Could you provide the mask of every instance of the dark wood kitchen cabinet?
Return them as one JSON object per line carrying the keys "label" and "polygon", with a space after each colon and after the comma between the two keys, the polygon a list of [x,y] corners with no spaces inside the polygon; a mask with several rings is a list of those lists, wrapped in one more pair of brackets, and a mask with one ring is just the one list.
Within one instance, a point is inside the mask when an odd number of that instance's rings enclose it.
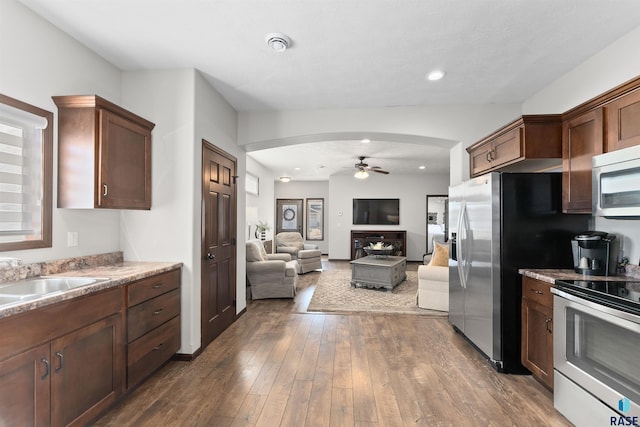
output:
{"label": "dark wood kitchen cabinet", "polygon": [[604,148],[603,131],[603,111],[601,107],[581,114],[563,122],[563,162],[562,167],[563,189],[563,213],[592,213],[592,156],[603,153]]}
{"label": "dark wood kitchen cabinet", "polygon": [[561,115],[526,115],[503,127],[467,148],[470,159],[470,173],[472,177],[513,165],[525,170],[537,170],[546,168],[553,164],[559,164],[562,155],[561,122]]}
{"label": "dark wood kitchen cabinet", "polygon": [[143,279],[127,285],[127,385],[129,389],[138,384],[167,362],[179,349],[181,344],[180,321],[180,286],[181,270],[178,269]]}
{"label": "dark wood kitchen cabinet", "polygon": [[523,277],[522,284],[522,299],[521,303],[522,315],[521,362],[525,367],[531,371],[534,377],[549,389],[553,389],[553,301],[550,284],[528,277]]}
{"label": "dark wood kitchen cabinet", "polygon": [[151,209],[151,131],[156,125],[98,96],[54,96],[53,99],[58,108],[58,208],[106,208],[129,209]]}
{"label": "dark wood kitchen cabinet", "polygon": [[118,288],[93,295],[70,300],[9,317],[0,321],[0,333],[3,337],[0,347],[0,413],[8,425],[85,425],[113,403],[124,391],[124,318],[122,310],[123,288]]}
{"label": "dark wood kitchen cabinet", "polygon": [[11,358],[0,363],[0,411],[3,426],[44,426],[50,424],[50,346],[46,344],[23,352]]}
{"label": "dark wood kitchen cabinet", "polygon": [[608,152],[637,145],[640,145],[640,89],[635,90],[605,105],[607,133],[606,146],[606,151]]}

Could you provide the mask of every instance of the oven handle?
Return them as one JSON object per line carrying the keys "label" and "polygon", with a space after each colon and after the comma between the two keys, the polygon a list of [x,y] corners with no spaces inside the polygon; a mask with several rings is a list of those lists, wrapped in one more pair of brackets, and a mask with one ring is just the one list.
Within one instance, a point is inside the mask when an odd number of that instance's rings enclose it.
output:
{"label": "oven handle", "polygon": [[611,316],[625,320],[636,324],[636,329],[640,330],[640,316],[635,315],[624,311],[618,310],[597,302],[591,301],[559,289],[552,287],[551,292],[559,297],[566,299],[570,301],[581,305],[589,309],[588,313],[600,318],[610,319]]}

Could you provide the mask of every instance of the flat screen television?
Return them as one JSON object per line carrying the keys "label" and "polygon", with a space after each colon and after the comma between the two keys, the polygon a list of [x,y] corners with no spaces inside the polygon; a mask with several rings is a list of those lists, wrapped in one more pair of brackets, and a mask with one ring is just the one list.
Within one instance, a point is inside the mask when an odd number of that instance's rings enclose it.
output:
{"label": "flat screen television", "polygon": [[353,199],[353,224],[382,225],[399,225],[399,199]]}

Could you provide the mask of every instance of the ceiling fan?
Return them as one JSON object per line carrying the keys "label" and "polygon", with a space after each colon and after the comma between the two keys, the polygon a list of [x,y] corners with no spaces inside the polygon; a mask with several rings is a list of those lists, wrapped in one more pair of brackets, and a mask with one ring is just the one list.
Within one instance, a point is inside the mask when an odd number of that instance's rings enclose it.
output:
{"label": "ceiling fan", "polygon": [[389,172],[381,169],[379,166],[370,166],[364,162],[365,156],[358,156],[359,162],[354,165],[356,171],[354,177],[361,179],[366,179],[368,176],[368,171],[384,174],[389,174]]}

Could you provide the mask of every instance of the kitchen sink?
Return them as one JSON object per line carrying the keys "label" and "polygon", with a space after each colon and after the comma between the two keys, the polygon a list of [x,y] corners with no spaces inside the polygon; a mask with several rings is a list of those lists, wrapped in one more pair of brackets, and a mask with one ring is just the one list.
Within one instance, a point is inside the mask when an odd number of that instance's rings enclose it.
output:
{"label": "kitchen sink", "polygon": [[47,277],[43,276],[30,279],[0,284],[0,306],[14,303],[22,300],[31,299],[41,296],[58,293],[108,280],[108,278],[80,277]]}

